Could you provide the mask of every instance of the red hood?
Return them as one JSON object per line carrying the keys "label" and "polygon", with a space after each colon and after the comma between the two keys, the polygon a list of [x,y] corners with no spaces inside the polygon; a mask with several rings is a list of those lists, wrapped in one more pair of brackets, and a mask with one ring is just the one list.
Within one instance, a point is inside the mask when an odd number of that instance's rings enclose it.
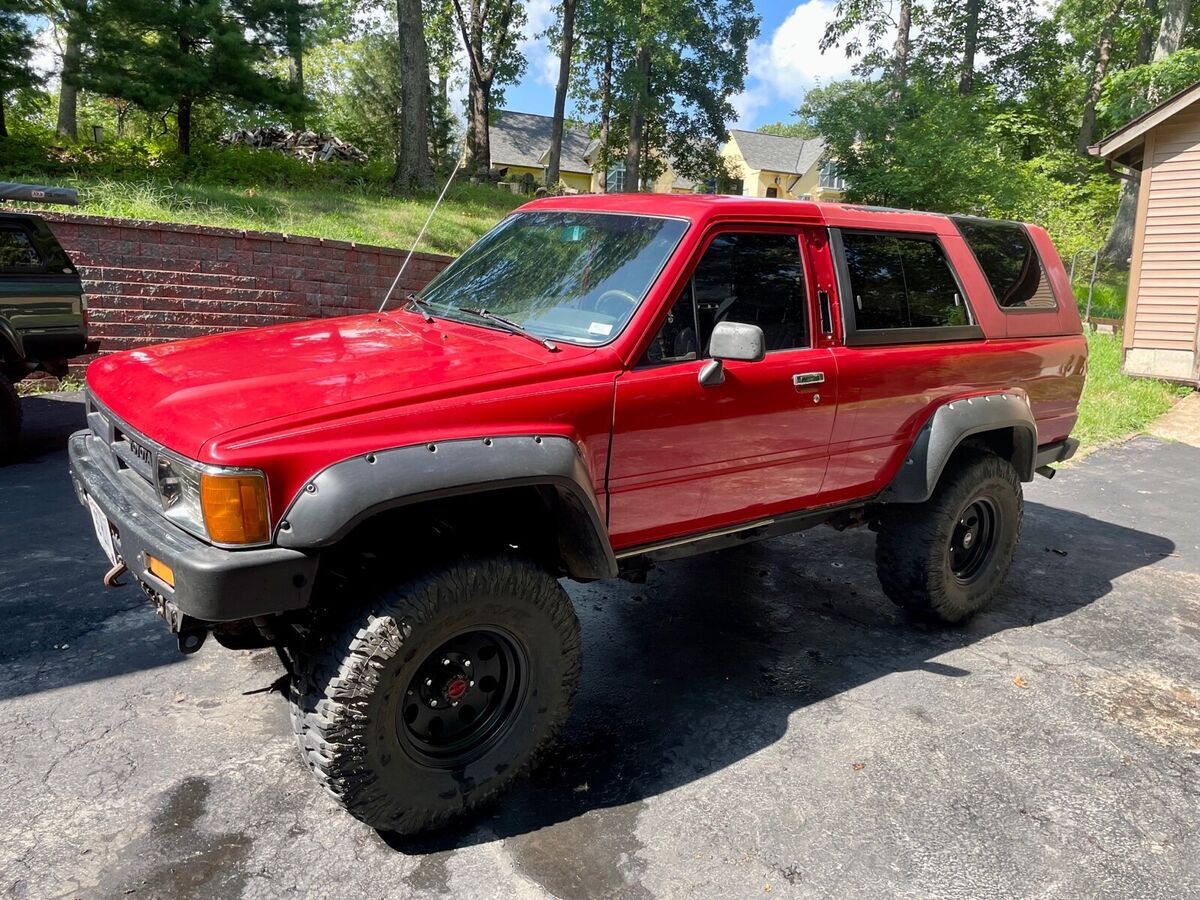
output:
{"label": "red hood", "polygon": [[101,358],[88,367],[87,382],[97,399],[128,425],[181,454],[196,458],[205,442],[230,431],[274,419],[389,394],[408,400],[443,390],[450,384],[471,379],[473,390],[490,377],[549,361],[547,352],[519,337],[440,321],[426,328],[392,314],[345,317],[235,332],[128,351]]}

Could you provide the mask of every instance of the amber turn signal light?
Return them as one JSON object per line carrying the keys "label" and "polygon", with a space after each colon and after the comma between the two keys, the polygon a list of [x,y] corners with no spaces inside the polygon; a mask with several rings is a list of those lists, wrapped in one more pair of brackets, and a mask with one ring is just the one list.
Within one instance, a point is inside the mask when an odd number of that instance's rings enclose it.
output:
{"label": "amber turn signal light", "polygon": [[175,588],[175,583],[174,574],[172,568],[160,560],[148,554],[146,556],[147,568],[150,573],[172,588]]}
{"label": "amber turn signal light", "polygon": [[209,539],[218,544],[252,544],[266,542],[269,537],[268,503],[265,479],[260,475],[230,474],[213,474],[202,471],[200,482],[201,507]]}

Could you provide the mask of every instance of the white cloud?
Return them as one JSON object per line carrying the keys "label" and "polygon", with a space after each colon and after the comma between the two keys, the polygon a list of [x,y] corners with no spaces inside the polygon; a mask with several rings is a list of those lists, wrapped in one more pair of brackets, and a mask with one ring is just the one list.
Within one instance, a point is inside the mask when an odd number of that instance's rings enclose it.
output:
{"label": "white cloud", "polygon": [[828,22],[833,18],[835,3],[831,0],[809,0],[796,6],[783,22],[765,39],[754,42],[749,49],[747,89],[733,101],[738,114],[738,123],[745,127],[752,127],[756,124],[756,117],[765,107],[786,104],[788,113],[798,106],[806,89],[850,76],[854,60],[846,58],[843,48],[836,47],[823,54],[818,46]]}
{"label": "white cloud", "polygon": [[542,33],[556,21],[557,9],[554,0],[529,0],[525,7],[527,22],[518,47],[527,60],[529,74],[539,83],[553,87],[557,84],[558,70],[558,56],[550,50],[548,43]]}

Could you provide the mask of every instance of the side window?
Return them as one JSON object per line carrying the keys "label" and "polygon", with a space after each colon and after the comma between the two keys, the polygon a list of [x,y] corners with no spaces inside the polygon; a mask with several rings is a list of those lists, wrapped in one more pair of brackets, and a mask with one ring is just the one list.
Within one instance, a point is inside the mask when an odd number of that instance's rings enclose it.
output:
{"label": "side window", "polygon": [[973,253],[990,285],[999,306],[1004,309],[1056,309],[1056,302],[1043,267],[1026,229],[1018,223],[960,218],[954,220],[961,234]]}
{"label": "side window", "polygon": [[807,290],[797,234],[752,233],[725,233],[713,239],[690,279],[674,302],[663,325],[646,352],[643,364],[657,364],[697,359],[705,355],[712,328],[721,321],[755,324],[763,330],[767,351],[809,347]]}
{"label": "side window", "polygon": [[27,233],[21,229],[0,227],[0,274],[31,273],[43,271],[44,267],[41,257]]}
{"label": "side window", "polygon": [[844,232],[842,237],[856,330],[953,327],[971,324],[969,312],[941,247],[934,241],[920,238],[874,233]]}

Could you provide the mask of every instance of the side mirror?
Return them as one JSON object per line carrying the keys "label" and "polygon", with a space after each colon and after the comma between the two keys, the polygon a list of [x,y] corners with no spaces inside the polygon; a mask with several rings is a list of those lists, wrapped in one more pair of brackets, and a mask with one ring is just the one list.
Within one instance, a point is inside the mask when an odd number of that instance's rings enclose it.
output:
{"label": "side mirror", "polygon": [[723,361],[732,360],[755,362],[765,357],[765,339],[761,328],[752,324],[728,322],[719,322],[711,333],[709,345],[709,354],[711,358],[702,369],[699,375],[699,383],[704,386],[712,386],[724,383]]}

